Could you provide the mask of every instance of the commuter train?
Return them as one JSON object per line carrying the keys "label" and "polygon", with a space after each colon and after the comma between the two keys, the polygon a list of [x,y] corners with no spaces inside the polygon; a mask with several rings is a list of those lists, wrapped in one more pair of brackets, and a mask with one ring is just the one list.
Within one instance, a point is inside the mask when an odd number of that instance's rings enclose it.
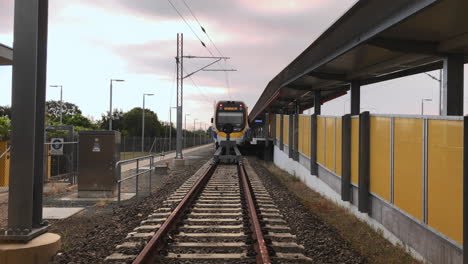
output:
{"label": "commuter train", "polygon": [[214,107],[214,115],[211,121],[212,121],[213,139],[216,145],[216,149],[222,141],[226,141],[226,132],[225,134],[226,125],[232,125],[232,132],[230,135],[230,140],[235,141],[238,146],[244,145],[247,138],[246,134],[249,128],[248,121],[248,109],[245,104],[241,101],[218,101]]}

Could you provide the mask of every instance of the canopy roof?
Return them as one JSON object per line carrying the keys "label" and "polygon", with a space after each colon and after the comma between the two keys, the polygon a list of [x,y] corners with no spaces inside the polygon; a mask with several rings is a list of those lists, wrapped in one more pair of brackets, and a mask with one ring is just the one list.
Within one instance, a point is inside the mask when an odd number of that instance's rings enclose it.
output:
{"label": "canopy roof", "polygon": [[358,81],[364,85],[442,68],[442,59],[450,54],[463,54],[466,62],[468,61],[468,0],[394,0],[390,1],[372,0],[360,0],[293,61],[275,77],[270,81],[249,115],[250,122],[265,112],[278,113],[292,111],[297,105],[300,111],[313,107],[314,91],[321,91],[323,102],[345,94],[351,81]]}
{"label": "canopy roof", "polygon": [[0,43],[0,65],[12,65],[13,61],[13,49]]}

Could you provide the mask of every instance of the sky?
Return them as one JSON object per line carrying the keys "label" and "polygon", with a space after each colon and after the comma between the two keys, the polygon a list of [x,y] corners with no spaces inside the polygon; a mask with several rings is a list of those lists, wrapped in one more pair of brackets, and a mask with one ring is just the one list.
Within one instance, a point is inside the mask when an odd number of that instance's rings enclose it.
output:
{"label": "sky", "polygon": [[[187,26],[167,0],[108,0],[104,1],[86,0],[50,0],[47,85],[63,85],[63,99],[78,105],[85,115],[98,121],[109,108],[109,79],[125,79],[123,83],[114,83],[113,107],[127,111],[135,107],[141,107],[143,93],[153,93],[153,97],[146,97],[146,107],[156,112],[161,120],[169,121],[169,107],[176,105],[175,71],[176,33],[184,33],[184,54],[199,56],[227,56],[229,60],[212,66],[213,69],[225,68],[238,70],[234,72],[199,72],[184,80],[184,113],[191,115],[187,117],[187,128],[191,128],[195,119],[208,127],[212,114],[214,101],[230,99],[243,101],[252,108],[269,81],[293,60],[336,20],[354,4],[356,0],[233,0],[229,1],[197,0],[185,0],[189,10],[182,0],[170,0],[191,27]],[[439,101],[438,82],[423,74],[412,76],[362,87],[361,98],[361,108],[376,113],[421,114],[421,98],[433,99],[425,104],[425,114],[437,114]],[[13,0],[0,0],[0,43],[12,46],[13,38]],[[0,67],[0,105],[11,105],[11,66]],[[322,114],[341,115],[349,109],[349,94],[322,105]],[[190,73],[212,61],[208,59],[185,59],[185,72]],[[59,88],[48,87],[46,99],[59,100]],[[209,38],[202,32],[191,11],[208,33]],[[205,43],[208,49],[202,46],[197,36]],[[438,71],[430,73],[438,77]],[[467,77],[464,86],[468,87]],[[175,123],[175,110],[172,116]]]}

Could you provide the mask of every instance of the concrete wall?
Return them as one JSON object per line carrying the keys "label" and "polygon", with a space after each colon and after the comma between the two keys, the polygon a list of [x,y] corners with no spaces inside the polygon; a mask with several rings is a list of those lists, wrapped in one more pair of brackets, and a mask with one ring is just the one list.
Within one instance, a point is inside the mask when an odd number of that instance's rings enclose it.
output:
{"label": "concrete wall", "polygon": [[310,162],[308,157],[300,153],[298,162],[288,157],[288,146],[282,151],[275,144],[274,151],[274,162],[277,166],[291,174],[301,179],[307,186],[340,206],[347,208],[356,216],[367,223],[376,230],[382,230],[385,237],[394,244],[402,244],[408,247],[410,253],[416,258],[433,263],[462,263],[463,252],[461,246],[417,219],[407,214],[391,204],[374,194],[370,196],[371,208],[371,212],[368,214],[359,213],[357,209],[358,193],[358,188],[352,185],[352,203],[341,201],[341,177],[319,164],[319,171],[317,176],[310,174]]}

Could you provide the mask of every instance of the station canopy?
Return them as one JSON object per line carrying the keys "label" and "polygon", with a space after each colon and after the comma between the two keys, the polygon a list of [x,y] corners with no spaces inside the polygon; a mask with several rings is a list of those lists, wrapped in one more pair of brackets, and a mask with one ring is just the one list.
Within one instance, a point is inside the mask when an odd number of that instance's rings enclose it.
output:
{"label": "station canopy", "polygon": [[4,45],[0,43],[0,65],[12,65],[13,61],[13,49]]}
{"label": "station canopy", "polygon": [[322,103],[347,93],[351,81],[358,81],[361,85],[365,85],[442,68],[444,57],[451,54],[464,54],[465,64],[468,60],[468,0],[394,0],[390,1],[370,0],[361,0],[352,7],[291,63],[270,81],[249,115],[250,122],[266,112],[279,113],[293,112],[296,108],[302,111],[314,106],[314,91],[320,91]]}

